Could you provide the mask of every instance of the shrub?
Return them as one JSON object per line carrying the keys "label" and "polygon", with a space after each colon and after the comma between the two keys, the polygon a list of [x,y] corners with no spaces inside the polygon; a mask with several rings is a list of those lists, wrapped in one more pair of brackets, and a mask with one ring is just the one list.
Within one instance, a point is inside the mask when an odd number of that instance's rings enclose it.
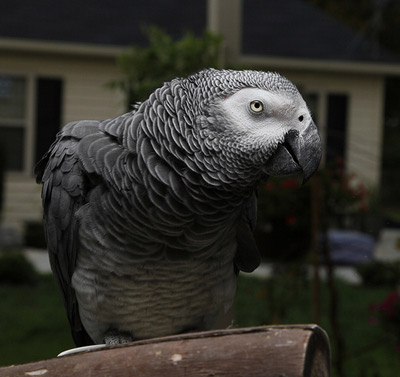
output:
{"label": "shrub", "polygon": [[149,43],[147,47],[133,46],[129,51],[118,56],[117,61],[117,66],[123,74],[122,80],[112,81],[107,85],[112,88],[121,90],[126,99],[129,110],[135,102],[144,100],[156,88],[173,78],[186,76],[206,67],[218,67],[222,42],[220,37],[209,32],[204,32],[202,36],[197,37],[191,33],[185,34],[180,40],[175,40],[168,34],[164,31],[154,26],[145,29],[144,31]]}
{"label": "shrub", "polygon": [[400,353],[400,295],[398,291],[393,291],[388,294],[384,299],[384,300],[378,303],[375,303],[370,306],[370,310],[374,316],[369,320],[373,324],[380,325],[382,329],[390,334],[394,334],[396,338],[397,342],[396,347],[398,352]]}
{"label": "shrub", "polygon": [[[301,177],[279,178],[275,177],[260,185],[258,192],[258,217],[256,233],[256,238],[262,257],[275,261],[291,261],[305,257],[310,248],[311,234],[311,211],[315,194],[311,184],[302,185]],[[338,159],[332,166],[321,168],[313,179],[318,179],[321,187],[321,198],[317,204],[321,223],[322,212],[326,218],[325,222],[328,228],[343,229],[356,229],[365,233],[363,221],[355,221],[359,218],[366,218],[368,214],[373,212],[371,206],[372,202],[370,192],[354,175],[345,173],[342,159]]]}
{"label": "shrub", "polygon": [[362,264],[357,267],[357,271],[361,276],[364,284],[368,286],[386,286],[395,287],[400,281],[400,262],[393,262],[373,261],[368,263]]}
{"label": "shrub", "polygon": [[37,282],[38,275],[31,263],[27,259],[23,253],[16,251],[8,251],[0,253],[0,283],[15,284],[31,284]]}
{"label": "shrub", "polygon": [[258,215],[257,226],[255,235],[259,249],[263,257],[273,261],[291,261],[302,258],[309,249],[310,241],[310,223],[311,219],[310,206],[310,186],[302,187],[299,178],[274,178],[259,187],[258,194]]}
{"label": "shrub", "polygon": [[24,241],[25,246],[27,246],[37,248],[46,248],[46,243],[43,223],[41,222],[35,221],[37,222],[30,221],[32,222],[26,222],[25,224]]}

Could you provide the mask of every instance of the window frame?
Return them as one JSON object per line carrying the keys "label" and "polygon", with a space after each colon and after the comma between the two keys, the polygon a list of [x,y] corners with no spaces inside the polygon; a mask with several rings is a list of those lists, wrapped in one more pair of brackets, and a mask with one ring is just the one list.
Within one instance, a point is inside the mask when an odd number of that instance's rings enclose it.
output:
{"label": "window frame", "polygon": [[22,141],[24,153],[21,170],[5,170],[4,175],[8,177],[33,176],[33,166],[32,164],[34,152],[34,118],[35,112],[34,108],[35,100],[35,75],[19,71],[0,70],[0,76],[24,78],[26,84],[25,89],[25,102],[24,117],[19,121],[10,120],[11,122],[5,118],[0,120],[0,127],[6,126],[19,127],[23,129],[24,131],[23,141]]}

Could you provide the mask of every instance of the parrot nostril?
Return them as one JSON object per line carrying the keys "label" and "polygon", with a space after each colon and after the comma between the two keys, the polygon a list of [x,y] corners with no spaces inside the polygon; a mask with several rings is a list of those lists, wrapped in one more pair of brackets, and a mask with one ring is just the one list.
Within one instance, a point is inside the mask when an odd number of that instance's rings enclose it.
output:
{"label": "parrot nostril", "polygon": [[298,119],[301,123],[304,119],[304,116],[302,115],[301,116],[300,115]]}

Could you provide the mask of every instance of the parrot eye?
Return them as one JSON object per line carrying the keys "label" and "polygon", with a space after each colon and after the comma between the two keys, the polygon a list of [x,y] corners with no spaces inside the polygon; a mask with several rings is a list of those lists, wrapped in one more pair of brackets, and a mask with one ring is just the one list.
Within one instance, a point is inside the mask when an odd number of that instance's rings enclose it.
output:
{"label": "parrot eye", "polygon": [[258,100],[254,100],[250,102],[250,108],[252,112],[256,113],[260,113],[264,110],[264,106],[262,102]]}

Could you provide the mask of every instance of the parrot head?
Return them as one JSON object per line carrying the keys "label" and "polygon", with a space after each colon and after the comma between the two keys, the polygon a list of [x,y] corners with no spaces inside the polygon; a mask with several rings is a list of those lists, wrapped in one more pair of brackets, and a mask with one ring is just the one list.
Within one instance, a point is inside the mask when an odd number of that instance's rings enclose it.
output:
{"label": "parrot head", "polygon": [[280,176],[298,173],[303,173],[303,183],[318,169],[322,153],[321,140],[308,108],[304,100],[294,84],[277,73],[253,71],[228,71],[207,70],[208,81],[214,84],[211,94],[204,103],[203,111],[206,115],[206,140],[206,144],[218,144],[229,161],[227,163],[239,170],[254,167],[264,175]]}

